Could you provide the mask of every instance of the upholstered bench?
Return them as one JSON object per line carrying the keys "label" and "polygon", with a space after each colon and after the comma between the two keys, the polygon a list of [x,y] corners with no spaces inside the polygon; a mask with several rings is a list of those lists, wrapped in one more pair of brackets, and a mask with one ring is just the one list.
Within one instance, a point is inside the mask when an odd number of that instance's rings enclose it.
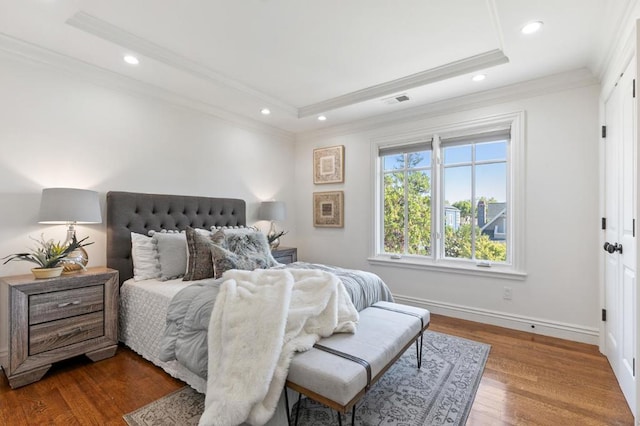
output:
{"label": "upholstered bench", "polygon": [[[311,350],[296,354],[292,359],[286,383],[287,387],[304,395],[337,411],[345,414],[352,408],[352,425],[355,418],[356,404],[366,392],[406,350],[415,340],[417,353],[417,368],[420,368],[422,349],[422,333],[429,326],[430,312],[424,309],[388,302],[379,302],[359,312],[360,317],[356,332],[352,334],[336,334],[320,340]],[[287,414],[289,411],[289,404],[287,399]],[[339,424],[343,424],[338,414]]]}

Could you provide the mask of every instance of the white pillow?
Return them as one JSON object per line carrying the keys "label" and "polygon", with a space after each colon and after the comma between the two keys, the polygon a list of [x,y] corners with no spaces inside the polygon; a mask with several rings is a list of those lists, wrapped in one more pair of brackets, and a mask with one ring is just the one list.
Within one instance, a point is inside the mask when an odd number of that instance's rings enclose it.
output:
{"label": "white pillow", "polygon": [[150,279],[159,278],[161,274],[157,248],[156,244],[151,237],[132,232],[131,234],[132,246],[132,253],[134,281],[140,281]]}

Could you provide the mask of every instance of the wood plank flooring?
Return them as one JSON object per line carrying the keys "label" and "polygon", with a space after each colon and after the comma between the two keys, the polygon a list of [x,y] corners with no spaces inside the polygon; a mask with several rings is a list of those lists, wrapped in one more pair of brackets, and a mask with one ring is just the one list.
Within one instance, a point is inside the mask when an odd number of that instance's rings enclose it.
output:
{"label": "wood plank flooring", "polygon": [[[594,346],[531,334],[433,314],[430,330],[437,331],[487,343],[492,346],[484,374],[467,425],[633,425],[633,418],[607,361]],[[176,380],[126,348],[121,347],[115,357],[95,363],[83,357],[56,364],[40,382],[15,390],[11,390],[4,374],[0,374],[0,425],[125,425],[122,416],[183,386],[182,382]]]}

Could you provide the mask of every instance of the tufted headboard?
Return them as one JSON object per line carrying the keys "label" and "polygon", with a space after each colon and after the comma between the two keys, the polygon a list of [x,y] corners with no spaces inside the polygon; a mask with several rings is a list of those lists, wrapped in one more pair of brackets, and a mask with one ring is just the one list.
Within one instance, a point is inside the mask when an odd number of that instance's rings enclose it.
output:
{"label": "tufted headboard", "polygon": [[207,229],[213,226],[233,226],[246,225],[246,205],[244,200],[237,199],[171,195],[149,194],[111,191],[107,193],[107,266],[119,271],[120,284],[133,276],[133,265],[131,255],[131,231],[146,235],[151,230],[184,230],[188,226]]}

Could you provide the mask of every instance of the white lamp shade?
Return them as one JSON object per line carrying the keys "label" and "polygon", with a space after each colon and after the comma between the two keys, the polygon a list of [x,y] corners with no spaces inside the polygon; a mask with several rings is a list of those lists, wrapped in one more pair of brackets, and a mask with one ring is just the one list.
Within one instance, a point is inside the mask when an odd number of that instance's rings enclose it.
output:
{"label": "white lamp shade", "polygon": [[45,188],[42,192],[39,219],[39,223],[49,224],[70,223],[90,224],[102,222],[98,192],[89,190],[66,188]]}
{"label": "white lamp shade", "polygon": [[266,201],[262,202],[259,208],[258,217],[259,220],[280,221],[284,220],[286,215],[286,211],[284,202],[278,201]]}

